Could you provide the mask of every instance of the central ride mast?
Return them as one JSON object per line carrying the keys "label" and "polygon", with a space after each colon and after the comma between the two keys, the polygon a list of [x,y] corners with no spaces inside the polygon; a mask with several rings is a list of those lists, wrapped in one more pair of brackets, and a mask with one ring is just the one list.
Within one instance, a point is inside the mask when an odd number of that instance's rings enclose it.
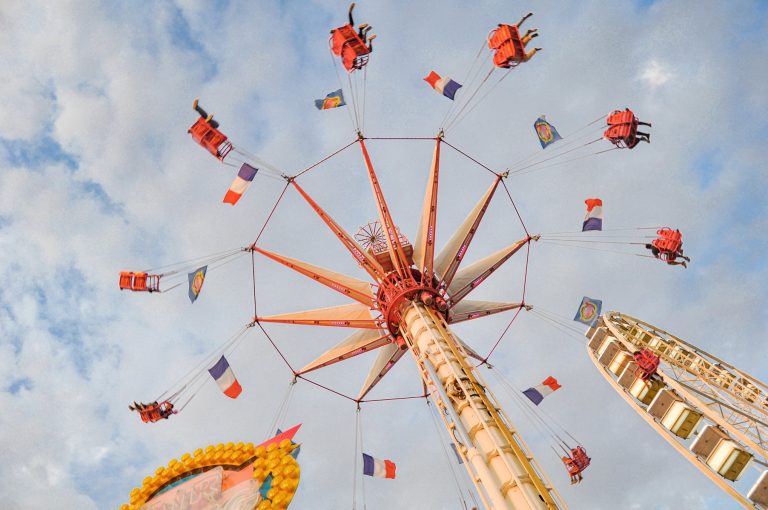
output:
{"label": "central ride mast", "polygon": [[[384,230],[385,243],[378,243],[381,252],[388,251],[389,261],[380,253],[382,265],[390,271],[379,287],[377,301],[387,326],[400,350],[409,350],[417,364],[423,382],[436,406],[477,491],[487,508],[516,510],[533,509],[558,509],[566,507],[493,395],[469,361],[463,343],[452,333],[448,324],[449,309],[468,292],[455,299],[446,294],[446,286],[434,272],[434,237],[437,214],[437,193],[442,132],[437,137],[416,244],[408,254],[402,245],[407,241],[400,235],[393,223],[362,135],[359,142]],[[493,257],[485,269],[486,276],[530,239],[513,244],[501,262]],[[474,218],[473,233],[483,215]],[[416,259],[416,268],[408,258],[410,254]],[[468,243],[460,248],[463,255]]]}
{"label": "central ride mast", "polygon": [[439,311],[413,299],[403,305],[404,311],[399,327],[418,366],[421,376],[468,471],[471,479],[486,507],[494,509],[560,509],[566,507],[493,395],[470,362],[462,343],[452,332]]}

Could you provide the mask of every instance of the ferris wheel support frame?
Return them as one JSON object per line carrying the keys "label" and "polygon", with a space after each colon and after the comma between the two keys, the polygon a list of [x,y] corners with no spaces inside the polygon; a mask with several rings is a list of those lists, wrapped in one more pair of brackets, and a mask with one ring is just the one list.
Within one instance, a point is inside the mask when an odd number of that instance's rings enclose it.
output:
{"label": "ferris wheel support frame", "polygon": [[636,403],[635,399],[624,390],[614,379],[609,371],[599,363],[592,350],[587,347],[590,360],[594,363],[599,372],[620,396],[626,401],[628,405],[640,415],[655,431],[686,459],[720,488],[727,493],[743,507],[747,509],[753,510],[756,508],[750,502],[733,487],[701,462],[686,446],[675,439],[670,431],[663,427],[641,407]]}
{"label": "ferris wheel support frame", "polygon": [[[659,328],[628,315],[617,312],[607,312],[585,334],[590,340],[587,345],[588,355],[600,373],[620,396],[663,438],[701,472],[746,509],[755,509],[755,502],[751,501],[726,481],[726,474],[722,474],[705,459],[675,438],[675,433],[655,419],[649,411],[653,402],[644,407],[619,381],[632,366],[613,361],[619,358],[619,354],[602,359],[603,353],[609,350],[608,342],[617,342],[628,353],[642,349],[650,350],[661,362],[654,375],[663,385],[657,392],[664,388],[672,390],[675,396],[716,427],[728,439],[739,446],[747,459],[733,480],[737,480],[752,460],[766,467],[766,442],[768,438],[767,412],[754,402],[765,403],[767,385],[693,345],[678,338]],[[700,434],[706,429],[700,428]]]}

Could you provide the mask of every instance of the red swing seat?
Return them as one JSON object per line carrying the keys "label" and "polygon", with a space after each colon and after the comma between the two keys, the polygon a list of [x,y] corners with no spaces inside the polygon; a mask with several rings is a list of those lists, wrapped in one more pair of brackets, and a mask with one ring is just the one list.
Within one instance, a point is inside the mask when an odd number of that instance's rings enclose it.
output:
{"label": "red swing seat", "polygon": [[347,71],[351,72],[356,69],[362,69],[368,62],[370,51],[352,25],[348,24],[332,30],[330,40],[332,53],[337,56],[341,57],[342,63]]}
{"label": "red swing seat", "polygon": [[520,36],[519,29],[516,25],[499,24],[488,36],[488,45],[490,49],[495,50],[493,57],[494,65],[500,68],[509,68],[514,67],[521,63],[525,56],[525,49]]}
{"label": "red swing seat", "polygon": [[232,143],[228,141],[227,136],[222,133],[208,122],[203,117],[199,117],[195,123],[188,129],[188,133],[190,133],[195,141],[218,159],[223,160],[233,148]]}

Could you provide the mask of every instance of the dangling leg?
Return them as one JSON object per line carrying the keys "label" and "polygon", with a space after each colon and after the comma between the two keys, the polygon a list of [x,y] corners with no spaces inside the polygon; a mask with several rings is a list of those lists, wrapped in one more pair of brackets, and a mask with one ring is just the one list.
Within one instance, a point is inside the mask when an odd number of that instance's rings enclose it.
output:
{"label": "dangling leg", "polygon": [[650,134],[648,133],[637,132],[636,135],[637,139],[645,142],[650,143]]}
{"label": "dangling leg", "polygon": [[523,63],[531,59],[537,52],[542,50],[542,48],[539,47],[535,48],[530,52],[526,53],[523,59]]}
{"label": "dangling leg", "polygon": [[637,123],[638,125],[642,125],[652,127],[652,125],[651,123],[647,123],[639,121]]}
{"label": "dangling leg", "polygon": [[363,39],[363,43],[364,41],[365,43],[364,32],[366,28],[370,28],[368,23],[364,23],[358,26],[358,34],[361,39]]}
{"label": "dangling leg", "polygon": [[[534,33],[530,34],[531,31],[529,29],[529,33],[525,33],[527,34],[521,39],[521,43],[525,46],[530,42],[530,40],[536,37],[538,37],[539,33]],[[535,30],[537,29],[532,29]]]}
{"label": "dangling leg", "polygon": [[371,52],[373,51],[372,46],[372,41],[377,37],[374,33],[368,40],[368,46],[369,52]]}
{"label": "dangling leg", "polygon": [[353,13],[352,15],[352,13],[356,3],[352,2],[349,8],[348,15],[349,20],[349,24],[354,27]]}
{"label": "dangling leg", "polygon": [[207,112],[201,107],[199,105],[199,100],[195,99],[193,103],[193,108],[202,118],[207,119],[209,116]]}
{"label": "dangling leg", "polygon": [[372,28],[371,26],[367,26],[367,24],[363,24],[365,25],[361,25],[361,27],[365,26],[365,28],[360,31],[360,36],[363,42],[363,43],[367,45],[368,41],[368,32],[373,29]]}
{"label": "dangling leg", "polygon": [[519,28],[527,19],[533,15],[533,12],[529,12],[519,20],[517,24],[514,26],[517,26]]}

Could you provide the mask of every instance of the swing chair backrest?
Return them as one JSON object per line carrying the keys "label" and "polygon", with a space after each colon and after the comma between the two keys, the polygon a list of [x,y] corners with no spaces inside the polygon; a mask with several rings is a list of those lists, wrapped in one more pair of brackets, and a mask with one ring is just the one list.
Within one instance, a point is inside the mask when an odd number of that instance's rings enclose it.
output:
{"label": "swing chair backrest", "polygon": [[501,68],[508,68],[513,67],[520,63],[523,59],[525,54],[525,49],[520,37],[519,30],[516,25],[499,24],[499,26],[488,35],[488,44],[489,48],[495,50],[493,58],[495,66]]}

